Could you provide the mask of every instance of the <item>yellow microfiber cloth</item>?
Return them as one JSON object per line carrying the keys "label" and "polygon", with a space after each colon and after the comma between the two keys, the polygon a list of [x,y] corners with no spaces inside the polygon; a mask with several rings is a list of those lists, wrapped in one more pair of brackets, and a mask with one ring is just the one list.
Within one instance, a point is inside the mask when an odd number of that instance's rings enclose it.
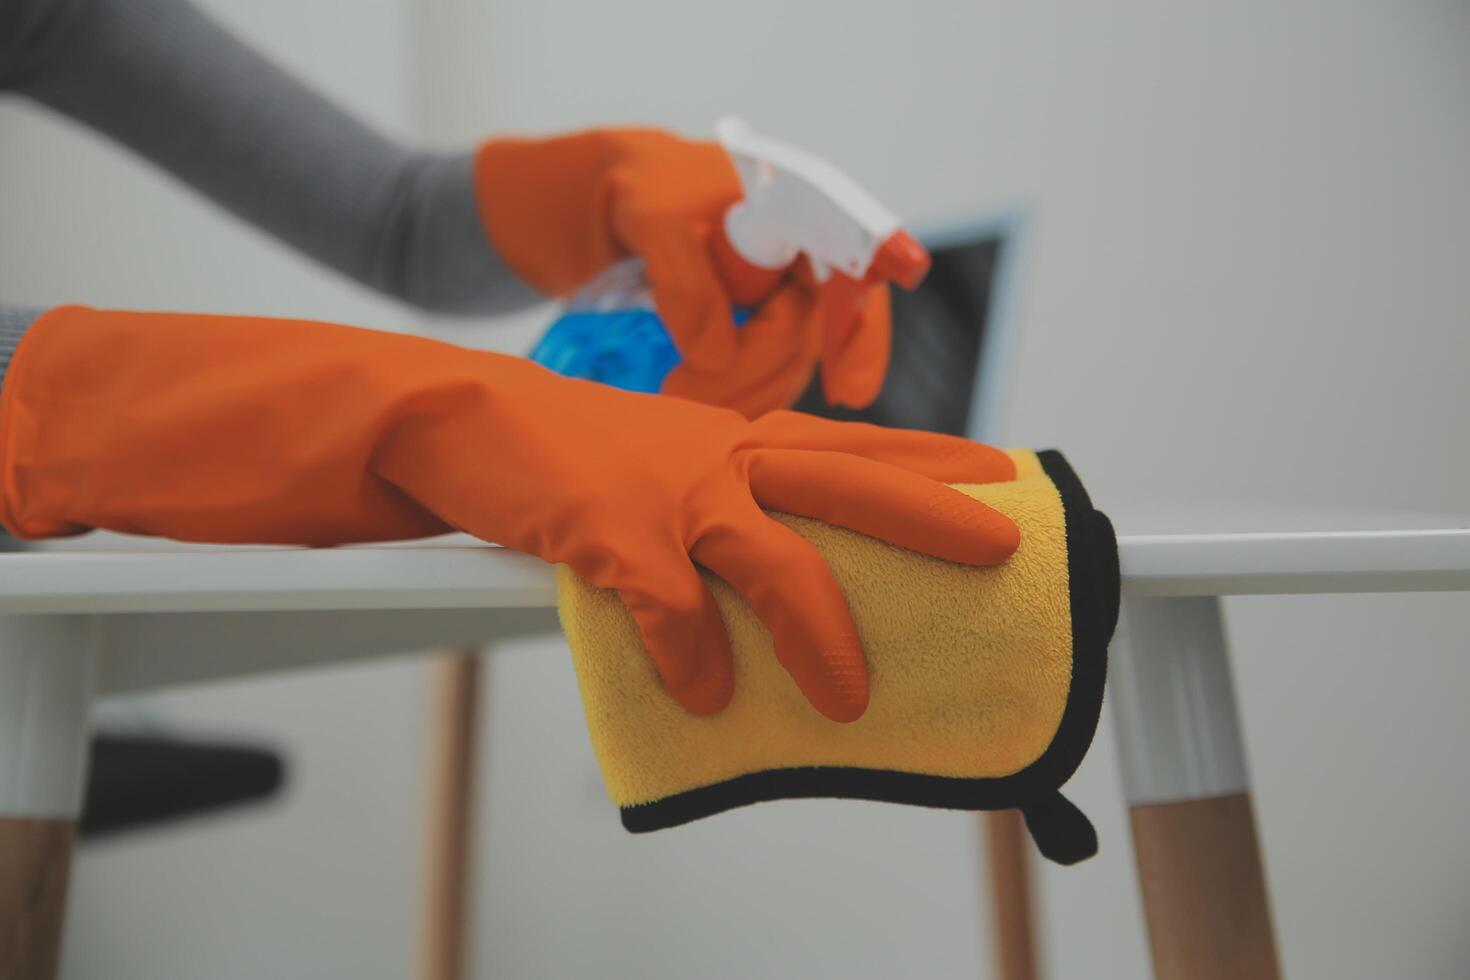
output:
{"label": "yellow microfiber cloth", "polygon": [[706,576],[730,634],[737,685],[732,703],[717,715],[701,718],[684,710],[664,691],[642,645],[638,629],[616,592],[593,588],[564,566],[558,570],[560,615],[572,651],[592,740],[608,789],[629,831],[641,832],[670,827],[746,804],[784,798],[843,797],[975,810],[1020,808],[1043,855],[1069,864],[1096,853],[1096,835],[1086,817],[1059,794],[1091,744],[1101,706],[1107,645],[1116,622],[1119,588],[1116,545],[1108,519],[1095,509],[1065,459],[1057,452],[1011,451],[1018,477],[1012,482],[958,487],[1012,518],[1021,529],[1021,547],[1002,566],[976,567],[951,564],[808,518],[775,515],[817,546],[845,591],[871,672],[871,702],[864,716],[849,725],[829,721],[810,706],[774,657],[769,636],[744,600],[715,576]]}

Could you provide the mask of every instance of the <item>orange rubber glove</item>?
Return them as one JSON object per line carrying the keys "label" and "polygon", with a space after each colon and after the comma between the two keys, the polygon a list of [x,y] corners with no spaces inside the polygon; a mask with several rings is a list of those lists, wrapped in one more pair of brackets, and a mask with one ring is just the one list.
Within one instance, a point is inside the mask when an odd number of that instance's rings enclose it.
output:
{"label": "orange rubber glove", "polygon": [[[711,256],[710,237],[730,205],[741,198],[740,181],[724,150],[715,143],[689,141],[655,130],[605,130],[543,140],[503,139],[484,144],[477,157],[475,178],[481,218],[502,257],[521,278],[548,295],[567,295],[611,263],[634,254],[643,257],[655,304],[683,360],[667,379],[662,392],[733,407],[750,417],[792,404],[808,383],[822,351],[820,298],[807,273],[793,272],[742,329],[734,328],[731,299]],[[887,284],[871,287],[852,338],[822,363],[824,392],[831,403],[863,408],[877,396],[887,369],[890,326]]]}
{"label": "orange rubber glove", "polygon": [[717,607],[694,568],[697,561],[745,595],[772,634],[777,656],[818,711],[841,721],[859,717],[869,698],[864,660],[843,594],[820,555],[799,535],[763,514],[762,507],[806,515],[956,562],[991,564],[1007,559],[1019,541],[1011,520],[937,481],[980,482],[1013,478],[1013,463],[997,450],[956,438],[831,422],[783,411],[750,423],[734,411],[563,378],[527,361],[412,337],[294,320],[118,312],[66,306],[46,313],[30,327],[12,361],[0,398],[0,520],[18,537],[43,537],[100,528],[198,541],[325,544],[426,536],[456,529],[572,567],[590,582],[622,593],[666,688],[693,712],[711,713],[727,704],[733,689],[731,653]]}

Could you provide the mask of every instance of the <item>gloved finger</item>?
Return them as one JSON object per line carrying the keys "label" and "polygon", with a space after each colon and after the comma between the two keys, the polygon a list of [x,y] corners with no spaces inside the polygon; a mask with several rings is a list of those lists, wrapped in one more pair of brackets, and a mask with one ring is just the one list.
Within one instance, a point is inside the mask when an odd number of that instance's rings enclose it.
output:
{"label": "gloved finger", "polygon": [[1016,475],[1014,461],[1002,450],[961,437],[944,434],[882,427],[865,423],[837,422],[797,412],[779,411],[761,417],[753,425],[766,447],[842,452],[889,464],[944,483],[982,483],[1011,481]]}
{"label": "gloved finger", "polygon": [[711,715],[723,709],[730,701],[734,688],[733,659],[725,626],[715,601],[688,557],[682,555],[635,588],[622,588],[618,592],[640,629],[646,649],[666,690],[686,709],[697,715]]}
{"label": "gloved finger", "polygon": [[632,244],[644,260],[645,269],[656,308],[684,362],[700,371],[726,370],[736,353],[737,341],[731,301],[713,263],[708,244],[708,229],[680,215],[668,215],[649,222]]}
{"label": "gloved finger", "polygon": [[741,384],[731,384],[722,372],[697,373],[680,365],[666,379],[661,393],[734,409],[747,418],[753,419],[774,410],[788,407],[796,401],[807,388],[816,366],[815,357],[807,360],[791,360],[770,366],[771,373],[758,377],[745,379]]}
{"label": "gloved finger", "polygon": [[881,391],[888,369],[891,347],[891,307],[889,285],[880,283],[869,289],[858,315],[858,324],[849,341],[835,356],[829,353],[823,356],[821,367],[824,393],[829,404],[861,409],[871,404]]}
{"label": "gloved finger", "polygon": [[662,393],[731,407],[751,418],[793,404],[809,382],[817,360],[820,338],[817,331],[818,310],[815,293],[807,284],[792,280],[783,284],[737,332],[735,357],[726,369],[711,372],[697,370],[686,364],[679,364],[664,382]]}
{"label": "gloved finger", "polygon": [[771,635],[776,656],[810,703],[825,716],[840,723],[856,720],[867,708],[869,692],[866,664],[844,593],[821,555],[799,534],[763,514],[752,500],[745,516],[719,523],[702,534],[691,553],[695,560],[721,577],[748,599],[755,613]]}
{"label": "gloved finger", "polygon": [[784,365],[779,372],[731,397],[730,406],[749,419],[757,418],[770,411],[788,407],[797,401],[810,383],[817,364],[813,359],[805,362],[790,362]]}
{"label": "gloved finger", "polygon": [[1007,560],[1020,544],[1019,529],[1010,518],[986,504],[934,480],[891,465],[843,453],[777,449],[754,450],[749,457],[748,477],[754,498],[762,507],[822,520],[921,553],[963,564],[994,565]]}

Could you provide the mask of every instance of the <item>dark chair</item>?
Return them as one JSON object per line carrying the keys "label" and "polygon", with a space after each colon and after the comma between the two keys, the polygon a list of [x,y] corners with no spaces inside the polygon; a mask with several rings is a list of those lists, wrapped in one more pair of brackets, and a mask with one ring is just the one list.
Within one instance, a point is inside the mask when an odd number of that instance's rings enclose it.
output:
{"label": "dark chair", "polygon": [[268,748],[191,740],[157,735],[101,734],[94,736],[80,828],[82,839],[88,840],[225,810],[275,797],[284,783],[285,765],[281,756]]}

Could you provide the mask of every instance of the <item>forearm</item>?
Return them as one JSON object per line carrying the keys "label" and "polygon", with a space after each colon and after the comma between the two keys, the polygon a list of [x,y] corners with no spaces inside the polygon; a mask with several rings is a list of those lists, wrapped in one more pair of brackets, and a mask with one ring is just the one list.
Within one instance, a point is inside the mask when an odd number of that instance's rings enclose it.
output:
{"label": "forearm", "polygon": [[418,391],[414,360],[428,358],[451,374],[465,358],[494,356],[420,338],[315,322],[249,317],[109,311],[70,306],[50,309],[35,320],[15,354],[0,394],[0,523],[19,538],[54,537],[96,528],[190,540],[319,545],[419,537],[445,532],[449,527],[370,470],[406,394]]}
{"label": "forearm", "polygon": [[341,110],[256,53],[185,0],[0,0],[0,87],[11,87],[110,136],[227,208],[313,258],[369,286],[423,308],[447,312],[489,312],[533,303],[538,296],[511,272],[497,254],[478,217],[470,154],[450,156],[411,152]]}

